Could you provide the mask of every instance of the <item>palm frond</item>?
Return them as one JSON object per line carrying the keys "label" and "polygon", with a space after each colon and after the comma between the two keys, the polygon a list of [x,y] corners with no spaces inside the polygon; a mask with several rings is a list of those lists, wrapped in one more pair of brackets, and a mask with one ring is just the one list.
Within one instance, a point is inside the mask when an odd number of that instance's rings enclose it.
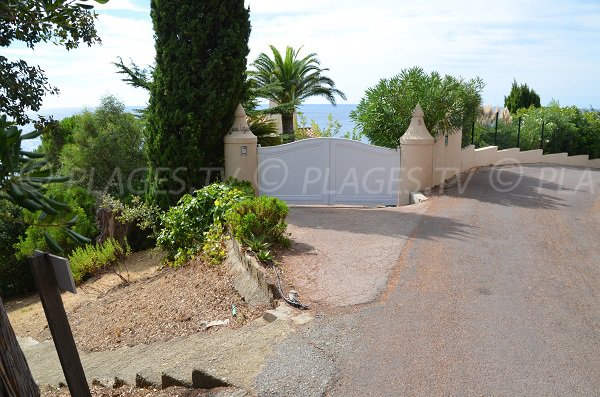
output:
{"label": "palm frond", "polygon": [[336,88],[333,80],[322,74],[330,69],[320,68],[320,62],[316,53],[311,53],[301,58],[299,54],[302,47],[296,50],[288,45],[283,55],[275,46],[270,45],[272,56],[261,53],[251,65],[254,69],[248,72],[248,76],[255,88],[254,94],[259,98],[271,100],[278,103],[277,112],[290,113],[289,106],[297,107],[305,99],[315,96],[325,97],[331,104],[336,104],[336,96],[345,100],[346,96],[343,92]]}

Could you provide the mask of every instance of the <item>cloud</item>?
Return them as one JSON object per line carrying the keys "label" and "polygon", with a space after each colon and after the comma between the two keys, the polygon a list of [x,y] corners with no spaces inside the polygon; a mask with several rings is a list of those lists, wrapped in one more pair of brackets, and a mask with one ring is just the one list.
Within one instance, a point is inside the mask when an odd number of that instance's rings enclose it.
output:
{"label": "cloud", "polygon": [[145,13],[149,13],[149,6],[144,6],[140,4],[135,3],[130,0],[114,0],[102,5],[97,5],[96,7],[97,11],[103,12],[110,11],[127,11]]}
{"label": "cloud", "polygon": [[127,63],[131,59],[143,67],[154,62],[154,46],[152,25],[149,18],[144,20],[121,17],[100,13],[96,25],[99,35],[102,39],[102,45],[95,45],[91,47],[83,46],[67,52],[63,47],[47,44],[37,46],[34,51],[22,48],[10,48],[5,52],[12,58],[26,59],[27,63],[40,65],[45,71],[50,82],[61,90],[59,96],[47,96],[44,101],[44,108],[61,107],[96,106],[103,95],[114,94],[128,105],[144,105],[147,99],[147,94],[144,90],[131,87],[121,81],[121,76],[116,73],[116,69],[112,62],[116,62],[118,57],[122,57]]}
{"label": "cloud", "polygon": [[[568,98],[570,103],[582,104],[591,101],[600,102],[598,95],[591,92],[587,85],[566,93],[563,81],[569,80],[578,85],[584,79],[576,70],[586,71],[598,66],[600,50],[599,21],[600,5],[592,2],[533,1],[524,3],[510,0],[491,6],[489,2],[467,0],[418,2],[374,0],[368,2],[360,1],[297,2],[280,6],[281,2],[258,0],[250,0],[253,24],[250,59],[254,59],[260,52],[268,51],[268,43],[280,47],[305,45],[305,50],[318,53],[324,67],[330,68],[329,75],[348,96],[350,103],[357,103],[366,89],[381,78],[394,76],[403,68],[414,66],[469,78],[479,75],[486,81],[485,102],[501,104],[513,78],[529,83],[547,98],[558,95]],[[590,73],[584,78],[600,87],[598,74]]]}
{"label": "cloud", "polygon": [[[245,0],[251,9],[250,63],[261,52],[269,51],[268,45],[273,44],[279,48],[304,45],[304,53],[316,52],[328,74],[348,96],[348,103],[357,103],[367,88],[376,84],[379,79],[397,74],[401,69],[414,66],[467,78],[481,76],[487,84],[484,94],[485,102],[496,105],[501,104],[514,78],[531,86],[541,95],[543,103],[557,97],[564,104],[600,107],[600,97],[596,89],[600,86],[600,4],[596,1],[578,1],[536,0],[525,2],[510,0],[494,4],[473,0],[411,2],[404,0],[318,0],[292,1],[270,0]],[[97,27],[104,45],[68,51],[52,45],[38,46],[34,52],[20,47],[9,48],[2,53],[12,57],[21,57],[45,69],[52,83],[61,88],[61,96],[48,98],[46,106],[63,106],[96,105],[103,94],[114,93],[129,105],[143,105],[148,97],[144,90],[131,88],[121,81],[111,63],[119,56],[132,59],[141,65],[151,64],[154,58],[153,35],[148,2],[143,0],[114,0],[96,10],[100,14]]]}

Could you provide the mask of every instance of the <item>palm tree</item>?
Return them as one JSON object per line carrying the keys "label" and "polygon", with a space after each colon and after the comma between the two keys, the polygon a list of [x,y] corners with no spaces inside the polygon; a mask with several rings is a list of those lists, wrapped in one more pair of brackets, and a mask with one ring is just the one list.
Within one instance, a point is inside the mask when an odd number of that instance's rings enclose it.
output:
{"label": "palm tree", "polygon": [[272,44],[271,47],[273,58],[264,53],[260,54],[252,65],[256,69],[248,72],[249,77],[255,87],[257,95],[261,98],[270,100],[278,104],[268,112],[272,113],[278,113],[282,115],[282,121],[284,141],[293,141],[294,134],[293,115],[297,107],[306,99],[315,96],[325,97],[331,104],[336,105],[336,94],[345,100],[345,94],[336,88],[333,80],[321,73],[330,70],[320,68],[320,62],[315,53],[311,53],[303,58],[299,58],[300,49],[296,50],[287,46],[284,59],[281,54]]}

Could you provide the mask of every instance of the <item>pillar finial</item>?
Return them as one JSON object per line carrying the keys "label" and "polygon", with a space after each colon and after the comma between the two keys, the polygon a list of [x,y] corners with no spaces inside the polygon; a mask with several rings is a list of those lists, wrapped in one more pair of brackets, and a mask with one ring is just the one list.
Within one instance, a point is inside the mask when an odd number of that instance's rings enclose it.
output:
{"label": "pillar finial", "polygon": [[411,122],[408,128],[404,134],[400,139],[400,144],[430,144],[434,142],[434,139],[429,132],[425,124],[424,118],[424,114],[423,110],[418,103],[412,113],[412,117]]}

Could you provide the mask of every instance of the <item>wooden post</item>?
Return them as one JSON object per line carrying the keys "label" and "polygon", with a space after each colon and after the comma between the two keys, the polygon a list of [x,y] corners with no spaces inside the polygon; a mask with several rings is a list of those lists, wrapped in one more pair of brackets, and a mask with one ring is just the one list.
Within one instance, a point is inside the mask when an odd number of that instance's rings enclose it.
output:
{"label": "wooden post", "polygon": [[8,318],[7,314],[0,297],[0,396],[21,397],[36,397],[40,395],[39,389],[32,376],[24,355],[20,347]]}
{"label": "wooden post", "polygon": [[91,397],[91,395],[68,320],[57,283],[53,268],[47,254],[43,253],[36,253],[30,260],[30,264],[35,281],[48,322],[49,327],[69,389],[72,397]]}

